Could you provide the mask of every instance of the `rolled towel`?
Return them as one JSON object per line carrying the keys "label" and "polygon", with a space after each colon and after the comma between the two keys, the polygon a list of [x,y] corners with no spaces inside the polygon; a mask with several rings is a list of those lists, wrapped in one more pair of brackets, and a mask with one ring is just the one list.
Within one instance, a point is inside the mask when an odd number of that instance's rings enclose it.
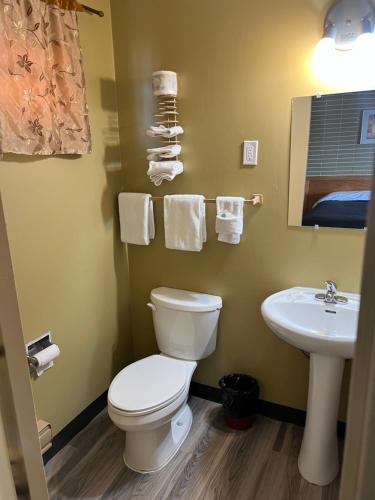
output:
{"label": "rolled towel", "polygon": [[164,197],[164,213],[165,243],[167,248],[171,249],[189,251],[201,251],[203,247],[203,243],[207,241],[206,225],[206,221],[204,197],[200,195],[169,195]]}
{"label": "rolled towel", "polygon": [[148,136],[155,137],[173,138],[184,133],[183,128],[180,126],[173,126],[169,128],[166,127],[162,125],[158,126],[150,126],[150,128],[146,132]]}
{"label": "rolled towel", "polygon": [[216,200],[217,213],[216,220],[216,231],[219,235],[217,240],[232,244],[239,244],[241,235],[243,231],[243,214],[244,198],[240,197],[217,197]]}
{"label": "rolled towel", "polygon": [[175,177],[183,172],[183,163],[180,161],[149,161],[149,168],[147,174],[150,178],[151,182],[158,186],[164,181],[162,180],[172,181]]}
{"label": "rolled towel", "polygon": [[150,239],[154,239],[155,235],[155,231],[153,207],[153,202],[150,194],[136,193],[120,193],[118,197],[120,222],[121,238],[121,242],[142,245],[149,245]]}

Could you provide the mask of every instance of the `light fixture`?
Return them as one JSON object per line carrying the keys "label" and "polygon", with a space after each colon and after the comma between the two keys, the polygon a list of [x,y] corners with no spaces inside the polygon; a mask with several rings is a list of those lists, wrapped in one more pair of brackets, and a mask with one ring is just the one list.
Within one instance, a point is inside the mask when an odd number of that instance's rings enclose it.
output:
{"label": "light fixture", "polygon": [[372,0],[339,0],[329,10],[325,19],[323,34],[320,44],[328,48],[334,48],[338,50],[349,50],[353,49],[358,41],[362,42],[375,39],[374,31],[375,23],[375,8]]}

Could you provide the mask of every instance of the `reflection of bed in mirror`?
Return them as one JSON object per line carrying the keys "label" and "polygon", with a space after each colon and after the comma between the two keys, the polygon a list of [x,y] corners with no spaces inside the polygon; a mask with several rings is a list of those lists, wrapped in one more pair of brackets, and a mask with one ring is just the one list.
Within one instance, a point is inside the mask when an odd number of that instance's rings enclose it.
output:
{"label": "reflection of bed in mirror", "polygon": [[367,226],[367,219],[368,207],[372,182],[372,176],[315,176],[306,178],[305,195],[302,225],[309,226],[355,228],[362,229]]}

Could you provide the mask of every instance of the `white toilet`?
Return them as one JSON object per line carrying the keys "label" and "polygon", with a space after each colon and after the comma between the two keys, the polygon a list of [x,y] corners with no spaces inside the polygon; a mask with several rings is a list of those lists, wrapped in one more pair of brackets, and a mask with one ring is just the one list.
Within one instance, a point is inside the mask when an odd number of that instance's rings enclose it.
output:
{"label": "white toilet", "polygon": [[166,465],[177,452],[188,434],[192,423],[192,412],[187,404],[190,382],[198,360],[208,357],[215,350],[219,316],[222,305],[222,297],[162,287],[151,291],[151,302],[147,305],[152,309],[155,332],[161,354],[147,357],[128,366],[118,373],[110,385],[108,396],[108,413],[115,425],[126,432],[124,459],[126,465],[137,472],[146,473],[157,471]]}

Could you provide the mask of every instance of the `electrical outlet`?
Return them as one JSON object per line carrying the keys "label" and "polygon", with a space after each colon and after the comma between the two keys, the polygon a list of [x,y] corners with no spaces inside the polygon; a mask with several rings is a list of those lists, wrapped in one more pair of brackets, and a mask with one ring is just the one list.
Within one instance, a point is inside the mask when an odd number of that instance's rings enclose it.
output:
{"label": "electrical outlet", "polygon": [[253,166],[257,165],[258,159],[258,141],[253,140],[255,141],[244,141],[243,150],[243,165],[249,165]]}

